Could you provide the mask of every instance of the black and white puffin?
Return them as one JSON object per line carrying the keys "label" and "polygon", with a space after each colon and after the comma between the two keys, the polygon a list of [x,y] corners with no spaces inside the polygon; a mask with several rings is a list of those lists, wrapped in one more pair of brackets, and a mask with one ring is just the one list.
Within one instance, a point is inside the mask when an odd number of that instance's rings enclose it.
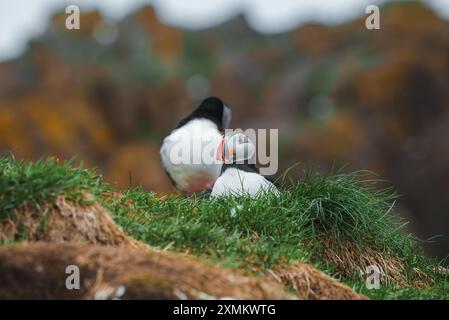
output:
{"label": "black and white puffin", "polygon": [[215,197],[232,195],[237,196],[244,195],[254,197],[270,192],[279,195],[280,193],[274,182],[274,178],[261,175],[259,169],[253,164],[255,155],[255,146],[247,136],[238,132],[230,137],[225,137],[224,152],[225,163],[223,164],[221,174],[214,184],[211,195]]}
{"label": "black and white puffin", "polygon": [[221,99],[214,97],[209,97],[200,103],[200,105],[189,115],[180,121],[175,128],[164,140],[160,150],[161,162],[168,176],[177,190],[182,194],[186,196],[211,190],[217,178],[219,177],[223,163],[222,158],[223,136],[223,131],[229,127],[231,116],[231,110]]}

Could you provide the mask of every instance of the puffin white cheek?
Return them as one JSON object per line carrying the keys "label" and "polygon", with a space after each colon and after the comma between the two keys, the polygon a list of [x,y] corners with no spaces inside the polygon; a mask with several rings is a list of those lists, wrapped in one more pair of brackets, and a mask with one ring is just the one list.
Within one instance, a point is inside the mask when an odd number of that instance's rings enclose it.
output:
{"label": "puffin white cheek", "polygon": [[238,145],[235,151],[235,158],[234,158],[236,162],[242,162],[253,158],[255,154],[255,148],[253,144],[251,143],[246,143]]}

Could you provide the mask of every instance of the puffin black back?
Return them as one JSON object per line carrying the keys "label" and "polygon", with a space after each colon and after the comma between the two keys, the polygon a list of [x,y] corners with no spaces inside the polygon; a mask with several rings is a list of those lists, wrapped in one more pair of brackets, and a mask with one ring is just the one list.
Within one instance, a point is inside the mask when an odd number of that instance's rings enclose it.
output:
{"label": "puffin black back", "polygon": [[217,126],[218,130],[222,131],[224,129],[223,118],[224,109],[225,105],[222,100],[216,97],[209,97],[202,101],[198,107],[189,115],[185,118],[180,121],[174,129],[177,129],[183,126],[190,121],[196,119],[207,119],[213,121]]}

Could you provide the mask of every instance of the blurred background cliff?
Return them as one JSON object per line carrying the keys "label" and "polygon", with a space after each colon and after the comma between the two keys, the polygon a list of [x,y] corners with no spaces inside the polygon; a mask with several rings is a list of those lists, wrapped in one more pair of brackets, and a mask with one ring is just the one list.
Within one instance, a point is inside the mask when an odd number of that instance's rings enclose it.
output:
{"label": "blurred background cliff", "polygon": [[172,192],[170,184],[159,164],[159,146],[164,135],[203,98],[210,95],[221,96],[233,109],[233,128],[278,128],[280,141],[280,172],[298,162],[316,165],[327,172],[333,163],[347,164],[346,171],[365,169],[374,171],[390,181],[400,195],[399,212],[412,222],[408,228],[422,238],[445,235],[426,247],[428,252],[443,257],[449,253],[449,121],[449,23],[428,6],[419,2],[387,3],[381,5],[381,31],[366,30],[364,11],[356,19],[331,26],[315,23],[307,23],[276,34],[263,34],[254,30],[243,15],[237,15],[212,27],[192,30],[163,24],[152,6],[138,7],[121,19],[104,18],[99,11],[82,12],[80,30],[67,30],[65,26],[66,15],[62,7],[52,13],[46,31],[30,40],[20,56],[4,60],[0,65],[0,155],[13,153],[16,158],[35,159],[49,155],[64,159],[75,157],[89,166],[99,167],[107,180],[118,188],[141,184],[149,191]]}

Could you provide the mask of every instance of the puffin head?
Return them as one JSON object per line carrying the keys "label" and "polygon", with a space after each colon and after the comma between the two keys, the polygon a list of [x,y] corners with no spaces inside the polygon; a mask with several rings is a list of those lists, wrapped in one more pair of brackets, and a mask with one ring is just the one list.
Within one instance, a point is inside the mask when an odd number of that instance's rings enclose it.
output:
{"label": "puffin head", "polygon": [[183,119],[178,123],[175,129],[177,129],[183,126],[192,120],[199,119],[207,119],[211,121],[216,125],[218,130],[222,132],[229,127],[231,119],[231,109],[220,99],[216,97],[209,97],[202,101],[193,112]]}
{"label": "puffin head", "polygon": [[198,118],[205,118],[210,120],[214,122],[217,126],[218,130],[222,131],[230,126],[231,116],[232,113],[230,108],[220,99],[216,97],[209,97],[202,101],[195,111],[191,114]]}
{"label": "puffin head", "polygon": [[255,146],[248,136],[247,136],[242,133],[237,133],[230,136],[225,136],[223,142],[223,158],[226,163],[242,163],[246,161],[254,158],[256,149]]}

